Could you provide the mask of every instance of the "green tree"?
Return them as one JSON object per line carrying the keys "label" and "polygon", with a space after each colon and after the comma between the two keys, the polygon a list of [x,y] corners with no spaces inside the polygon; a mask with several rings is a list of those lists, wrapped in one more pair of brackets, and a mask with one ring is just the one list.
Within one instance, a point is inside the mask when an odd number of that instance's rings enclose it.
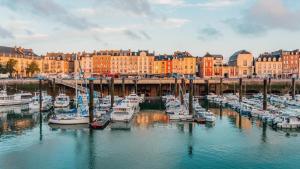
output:
{"label": "green tree", "polygon": [[7,69],[6,69],[5,65],[0,64],[0,73],[2,74],[6,74],[7,73]]}
{"label": "green tree", "polygon": [[12,75],[15,71],[16,73],[15,67],[17,63],[17,60],[11,59],[6,63],[6,68],[7,72],[11,75],[9,76],[12,77]]}
{"label": "green tree", "polygon": [[26,71],[27,75],[30,75],[28,74],[33,75],[35,73],[40,71],[40,68],[39,68],[37,63],[34,61],[32,62],[27,66]]}

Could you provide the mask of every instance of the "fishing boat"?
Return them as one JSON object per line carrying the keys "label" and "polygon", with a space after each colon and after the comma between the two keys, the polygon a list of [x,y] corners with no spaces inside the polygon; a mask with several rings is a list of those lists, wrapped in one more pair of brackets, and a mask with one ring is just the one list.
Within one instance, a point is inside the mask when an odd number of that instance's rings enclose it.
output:
{"label": "fishing boat", "polygon": [[5,87],[4,89],[0,91],[0,106],[5,106],[20,105],[29,104],[31,101],[32,94],[30,93],[23,93],[23,92],[11,95],[9,95],[8,96],[7,91]]}
{"label": "fishing boat", "polygon": [[69,106],[70,104],[70,97],[63,93],[61,93],[55,98],[54,107],[57,108],[65,108]]}

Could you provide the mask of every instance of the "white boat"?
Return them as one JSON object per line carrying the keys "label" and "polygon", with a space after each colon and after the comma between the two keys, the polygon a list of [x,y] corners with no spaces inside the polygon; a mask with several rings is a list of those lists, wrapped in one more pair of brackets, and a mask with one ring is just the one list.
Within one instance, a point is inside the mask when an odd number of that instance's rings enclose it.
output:
{"label": "white boat", "polygon": [[[40,110],[45,111],[47,111],[51,109],[53,107],[52,102],[52,96],[50,96],[45,92],[47,91],[43,91],[42,94],[42,109]],[[40,99],[39,92],[35,92],[35,96],[32,98],[32,102],[29,103],[29,109],[33,111],[39,111],[40,107]]]}
{"label": "white boat", "polygon": [[11,95],[8,95],[6,89],[0,91],[0,106],[7,106],[18,105],[22,105],[30,103],[31,101],[32,94],[30,93],[19,93]]}
{"label": "white boat", "polygon": [[52,124],[67,125],[84,124],[88,124],[89,122],[89,117],[87,116],[83,116],[75,114],[76,115],[64,114],[59,114],[61,115],[56,115],[50,118],[48,122],[50,123],[48,124]]}
{"label": "white boat", "polygon": [[55,98],[54,107],[57,108],[64,108],[69,106],[70,104],[70,97],[63,93],[61,93]]}
{"label": "white boat", "polygon": [[132,119],[135,112],[135,108],[128,99],[124,99],[121,103],[113,107],[113,110],[111,114],[111,120],[114,121],[123,121],[128,122]]}

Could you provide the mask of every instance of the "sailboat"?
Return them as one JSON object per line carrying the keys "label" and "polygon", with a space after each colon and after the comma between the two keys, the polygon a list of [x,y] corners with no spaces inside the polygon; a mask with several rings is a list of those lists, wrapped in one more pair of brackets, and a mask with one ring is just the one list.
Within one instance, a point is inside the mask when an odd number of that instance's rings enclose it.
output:
{"label": "sailboat", "polygon": [[[49,120],[49,124],[69,125],[86,124],[90,123],[89,122],[89,110],[87,105],[88,104],[84,102],[83,97],[85,97],[77,89],[77,78],[75,78],[76,84],[76,109],[71,112],[75,112],[75,114],[70,112],[70,113],[65,114],[57,115],[52,116]],[[86,96],[88,99],[88,93],[86,90]],[[80,70],[79,77],[80,77],[82,73]],[[76,62],[77,60],[77,54],[76,56]]]}

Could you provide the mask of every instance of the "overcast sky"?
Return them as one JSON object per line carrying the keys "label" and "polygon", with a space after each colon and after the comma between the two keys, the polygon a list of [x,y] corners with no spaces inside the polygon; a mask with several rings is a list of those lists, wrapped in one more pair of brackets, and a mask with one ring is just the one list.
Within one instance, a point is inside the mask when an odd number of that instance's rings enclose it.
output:
{"label": "overcast sky", "polygon": [[262,52],[283,49],[289,50],[300,48],[300,0],[295,0],[0,0],[0,46],[21,46],[34,49],[35,53],[42,54],[49,52],[75,52],[84,50],[88,52],[103,49],[130,49],[134,50],[143,49],[153,50],[158,54],[172,54],[174,50],[187,51],[196,56],[202,56],[207,52],[215,54],[222,54],[227,58],[236,51],[242,49],[250,50],[255,56]]}

